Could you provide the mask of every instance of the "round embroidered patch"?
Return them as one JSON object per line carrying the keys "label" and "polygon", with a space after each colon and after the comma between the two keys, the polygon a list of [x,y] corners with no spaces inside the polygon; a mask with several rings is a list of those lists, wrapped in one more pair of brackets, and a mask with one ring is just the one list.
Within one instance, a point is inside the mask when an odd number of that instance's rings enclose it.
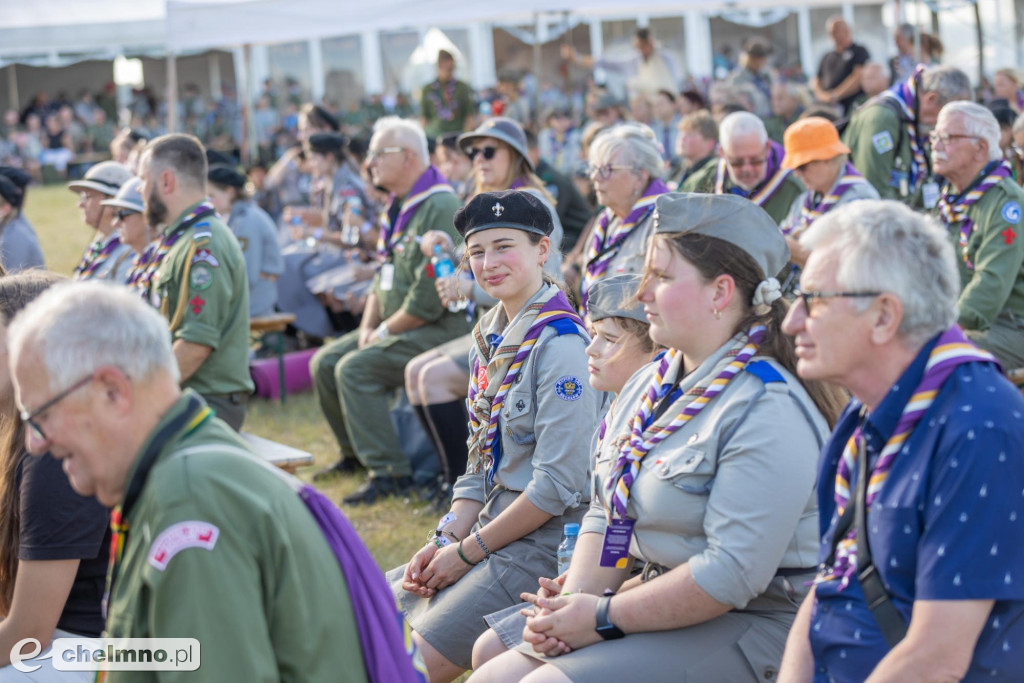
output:
{"label": "round embroidered patch", "polygon": [[581,397],[583,390],[583,386],[580,380],[574,376],[563,376],[556,381],[555,386],[555,392],[557,396],[563,400],[570,401],[575,401]]}
{"label": "round embroidered patch", "polygon": [[1001,213],[1003,219],[1010,223],[1015,224],[1019,223],[1022,217],[1021,205],[1014,201],[1008,201],[1002,206]]}
{"label": "round embroidered patch", "polygon": [[189,283],[191,288],[200,291],[206,290],[211,286],[213,278],[212,271],[206,266],[202,264],[192,265],[189,275]]}

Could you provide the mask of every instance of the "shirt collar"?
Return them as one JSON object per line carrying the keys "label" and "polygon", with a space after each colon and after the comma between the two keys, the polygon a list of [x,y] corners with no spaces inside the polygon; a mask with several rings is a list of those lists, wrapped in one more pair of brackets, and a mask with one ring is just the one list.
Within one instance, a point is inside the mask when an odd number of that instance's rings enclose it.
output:
{"label": "shirt collar", "polygon": [[930,355],[940,335],[935,335],[922,348],[914,359],[874,410],[869,413],[864,424],[863,431],[870,444],[875,441],[878,448],[887,441],[895,429],[905,407],[922,379]]}

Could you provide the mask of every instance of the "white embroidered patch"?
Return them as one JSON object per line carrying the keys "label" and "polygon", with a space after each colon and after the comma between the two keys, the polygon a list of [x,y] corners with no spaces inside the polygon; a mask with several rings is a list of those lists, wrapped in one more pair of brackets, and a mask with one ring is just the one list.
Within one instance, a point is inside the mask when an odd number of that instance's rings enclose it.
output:
{"label": "white embroidered patch", "polygon": [[201,521],[187,521],[172,525],[159,534],[151,545],[149,556],[149,564],[160,571],[164,571],[172,557],[186,548],[200,548],[208,550],[213,550],[219,536],[219,529],[214,525]]}
{"label": "white embroidered patch", "polygon": [[894,143],[891,134],[887,131],[883,131],[871,137],[874,149],[879,154],[883,154],[894,149]]}

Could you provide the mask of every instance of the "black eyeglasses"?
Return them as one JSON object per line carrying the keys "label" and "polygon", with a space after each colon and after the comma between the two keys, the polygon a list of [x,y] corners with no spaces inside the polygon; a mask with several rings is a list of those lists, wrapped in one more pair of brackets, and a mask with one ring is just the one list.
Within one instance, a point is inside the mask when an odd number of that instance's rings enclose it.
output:
{"label": "black eyeglasses", "polygon": [[122,221],[128,217],[134,215],[136,215],[140,212],[129,210],[120,210],[115,213],[115,215],[118,219]]}
{"label": "black eyeglasses", "polygon": [[471,161],[475,160],[477,154],[481,154],[485,160],[492,160],[495,156],[498,150],[498,147],[492,146],[486,146],[478,148],[474,147],[468,150],[467,155]]}
{"label": "black eyeglasses", "polygon": [[835,298],[865,298],[876,297],[884,293],[879,291],[857,292],[838,292],[816,291],[804,292],[799,289],[794,289],[794,296],[802,300],[805,307],[808,312],[811,310],[812,302],[816,300]]}
{"label": "black eyeglasses", "polygon": [[44,412],[52,408],[68,396],[77,390],[85,386],[94,379],[95,373],[91,373],[51,399],[35,410],[31,412],[23,410],[19,413],[22,420],[29,428],[33,436],[38,440],[46,442],[47,438],[41,426],[35,420]]}

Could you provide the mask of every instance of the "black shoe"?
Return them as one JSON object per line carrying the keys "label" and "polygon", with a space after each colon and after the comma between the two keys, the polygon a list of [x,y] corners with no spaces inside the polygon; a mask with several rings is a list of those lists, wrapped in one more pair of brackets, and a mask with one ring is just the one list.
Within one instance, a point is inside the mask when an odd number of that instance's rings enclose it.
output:
{"label": "black shoe", "polygon": [[320,482],[325,481],[342,474],[350,474],[356,472],[363,467],[354,459],[346,458],[324,467],[314,473],[312,478],[313,482]]}
{"label": "black shoe", "polygon": [[356,492],[342,498],[342,504],[349,505],[369,505],[382,498],[400,495],[410,490],[413,486],[413,480],[408,476],[400,477],[375,477],[368,479]]}

